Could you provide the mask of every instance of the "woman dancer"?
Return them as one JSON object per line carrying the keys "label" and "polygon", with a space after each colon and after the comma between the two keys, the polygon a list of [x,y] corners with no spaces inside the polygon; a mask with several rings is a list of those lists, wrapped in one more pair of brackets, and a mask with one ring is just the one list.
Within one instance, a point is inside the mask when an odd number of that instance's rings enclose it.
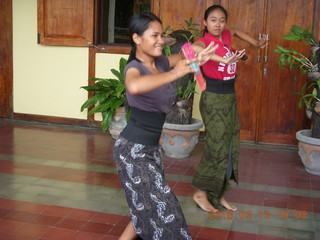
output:
{"label": "woman dancer", "polygon": [[266,43],[265,35],[259,42],[246,34],[240,31],[232,29],[226,29],[226,25],[228,17],[227,11],[221,5],[214,5],[205,10],[204,19],[205,31],[204,36],[196,41],[193,45],[194,50],[198,52],[213,42],[218,47],[212,60],[205,63],[202,67],[206,80],[207,90],[202,93],[200,101],[200,111],[206,131],[206,138],[204,152],[193,179],[193,186],[197,189],[193,197],[194,200],[199,207],[206,211],[217,211],[217,209],[225,208],[229,210],[236,211],[237,207],[231,204],[225,199],[224,195],[231,187],[229,180],[232,179],[238,184],[238,172],[239,140],[240,128],[234,83],[236,78],[236,62],[244,56],[244,50],[238,52],[232,49],[231,42],[231,37],[235,36],[259,48],[265,47]]}
{"label": "woman dancer", "polygon": [[[165,56],[162,51],[164,43],[162,21],[152,13],[141,13],[132,17],[129,26],[129,32],[132,42],[132,50],[125,68],[125,80],[127,100],[131,114],[126,127],[115,142],[114,153],[121,182],[125,191],[127,201],[130,209],[131,221],[121,236],[121,240],[134,239],[138,236],[146,240],[180,240],[191,239],[187,225],[178,200],[165,181],[163,165],[159,140],[166,115],[173,103],[176,91],[170,83],[187,74],[194,72],[181,54]],[[214,50],[211,45],[202,52],[202,59],[210,57]]]}

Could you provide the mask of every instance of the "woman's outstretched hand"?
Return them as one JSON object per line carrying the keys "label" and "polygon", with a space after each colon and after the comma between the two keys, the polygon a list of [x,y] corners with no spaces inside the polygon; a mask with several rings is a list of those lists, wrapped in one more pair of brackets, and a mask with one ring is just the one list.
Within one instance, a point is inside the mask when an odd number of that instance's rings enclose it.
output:
{"label": "woman's outstretched hand", "polygon": [[215,53],[216,48],[217,50],[218,45],[214,45],[214,44],[212,41],[207,47],[197,54],[197,61],[199,65],[200,66],[207,62],[207,61],[211,59],[211,58]]}
{"label": "woman's outstretched hand", "polygon": [[233,62],[238,62],[245,54],[245,49],[238,51],[235,52],[235,54],[227,58],[224,58],[224,62],[222,63],[228,64],[235,63]]}

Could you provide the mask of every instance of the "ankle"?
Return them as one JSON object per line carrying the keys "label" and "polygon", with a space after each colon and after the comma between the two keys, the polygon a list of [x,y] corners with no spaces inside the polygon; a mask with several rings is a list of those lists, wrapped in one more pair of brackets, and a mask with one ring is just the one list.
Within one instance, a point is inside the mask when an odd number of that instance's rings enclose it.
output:
{"label": "ankle", "polygon": [[198,198],[202,198],[205,197],[206,198],[207,197],[207,193],[206,192],[201,190],[197,190],[194,194],[193,196]]}

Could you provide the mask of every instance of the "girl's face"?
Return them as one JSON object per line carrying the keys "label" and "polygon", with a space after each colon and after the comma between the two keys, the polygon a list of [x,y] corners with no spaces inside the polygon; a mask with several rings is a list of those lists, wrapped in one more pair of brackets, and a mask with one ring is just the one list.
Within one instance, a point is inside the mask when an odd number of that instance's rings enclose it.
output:
{"label": "girl's face", "polygon": [[208,31],[208,33],[218,38],[220,38],[221,34],[225,28],[226,26],[226,17],[224,13],[221,9],[215,9],[209,14],[208,18],[204,21],[204,25],[207,27]]}
{"label": "girl's face", "polygon": [[164,43],[163,33],[163,29],[162,25],[158,22],[154,21],[149,23],[149,28],[145,31],[141,37],[138,36],[136,43],[138,48],[136,49],[140,49],[144,54],[149,55],[154,57],[161,56],[162,54],[163,47]]}

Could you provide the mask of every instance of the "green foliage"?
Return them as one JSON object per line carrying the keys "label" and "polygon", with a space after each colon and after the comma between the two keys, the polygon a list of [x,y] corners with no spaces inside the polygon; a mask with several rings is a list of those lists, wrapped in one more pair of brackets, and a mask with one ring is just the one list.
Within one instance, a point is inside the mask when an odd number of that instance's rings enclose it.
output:
{"label": "green foliage", "polygon": [[183,30],[191,32],[192,31],[193,31],[192,35],[189,37],[184,34],[181,35],[189,42],[191,42],[195,37],[199,36],[200,33],[198,28],[197,27],[201,25],[194,23],[193,24],[193,20],[191,16],[189,20],[184,20],[186,25],[186,27],[184,27],[181,23],[180,25],[183,29]]}
{"label": "green foliage", "polygon": [[89,116],[95,113],[101,113],[103,118],[101,125],[104,132],[107,129],[118,107],[123,106],[125,99],[124,69],[128,61],[122,57],[119,62],[119,70],[111,69],[112,74],[116,77],[116,79],[110,78],[109,79],[103,78],[99,78],[91,77],[90,80],[94,81],[94,85],[84,86],[80,87],[88,92],[92,92],[95,94],[81,105],[81,111],[87,108],[92,108],[88,113]]}
{"label": "green foliage", "polygon": [[[191,17],[190,16],[189,20],[184,20],[184,26],[183,24],[179,24],[182,28],[178,30],[173,29],[171,26],[167,26],[164,31],[165,38],[170,39],[170,35],[166,32],[170,31],[171,33],[177,31],[182,30],[185,32],[189,32],[190,36],[185,35],[187,34],[181,33],[182,39],[184,38],[187,42],[191,42],[195,39],[194,38],[199,36],[200,32],[198,28],[199,24],[195,23],[193,23],[193,18]],[[190,81],[190,80],[187,82],[182,79],[178,80],[180,82],[178,85],[176,94],[177,98],[177,102],[178,101],[191,98],[195,92],[196,81]],[[171,50],[170,46],[174,44],[168,44],[163,47],[164,51],[167,56],[171,55]]]}
{"label": "green foliage", "polygon": [[284,35],[282,37],[283,39],[292,40],[298,40],[306,43],[309,45],[314,46],[318,46],[318,44],[315,39],[314,37],[313,30],[313,26],[309,26],[307,29],[303,29],[300,27],[296,25],[293,25],[289,32],[292,34]]}
{"label": "green foliage", "polygon": [[[191,16],[189,20],[184,20],[186,26],[184,26],[181,24],[179,24],[183,30],[191,32],[191,36],[189,38],[187,35],[183,34],[180,34],[188,41],[186,42],[191,42],[194,38],[200,35],[200,32],[198,28],[196,27],[200,26],[199,24],[195,23],[193,23],[193,20]],[[167,26],[164,31],[165,35],[168,35],[167,32],[170,31],[172,32],[177,31],[170,26]]]}
{"label": "green foliage", "polygon": [[302,54],[293,49],[288,49],[284,47],[277,45],[277,49],[274,50],[275,52],[280,54],[280,55],[278,59],[278,63],[281,68],[284,68],[288,66],[291,71],[293,67],[295,67],[299,68],[303,75],[304,73],[315,71],[317,67],[317,65],[312,63],[309,59]]}
{"label": "green foliage", "polygon": [[[303,75],[309,72],[315,72],[319,71],[319,67],[317,61],[315,53],[312,54],[309,58],[298,52],[294,49],[288,49],[282,46],[277,45],[277,47],[274,51],[280,54],[278,61],[278,65],[282,68],[288,67],[291,71],[294,68],[298,68]],[[292,93],[301,96],[298,105],[301,110],[304,104],[307,109],[313,109],[316,101],[320,101],[317,96],[318,96],[318,91],[320,84],[320,79],[316,80],[311,80],[307,79],[307,81],[304,85],[300,92]],[[315,39],[313,35],[313,27],[309,26],[307,29],[303,29],[297,25],[293,25],[290,31],[291,34],[286,35],[282,35],[282,38],[287,40],[294,41],[300,41],[305,43],[311,46],[319,46],[319,43]]]}
{"label": "green foliage", "polygon": [[[281,68],[284,68],[288,66],[291,71],[293,67],[299,68],[303,74],[310,72],[317,71],[319,70],[317,64],[315,54],[309,58],[298,52],[294,49],[288,49],[282,46],[277,45],[277,49],[273,50],[280,55],[278,59],[278,63]],[[301,41],[311,46],[319,46],[313,35],[313,31],[310,31],[311,27],[310,25],[307,29],[303,29],[297,25],[293,25],[289,32],[292,34],[286,35],[282,35],[282,38],[287,40],[294,41]]]}
{"label": "green foliage", "polygon": [[167,26],[164,31],[164,37],[166,40],[165,39],[166,44],[163,47],[163,49],[165,53],[165,55],[170,56],[171,54],[171,50],[170,46],[174,44],[175,43],[175,39],[172,39],[169,34],[166,33],[169,31],[173,32],[175,30],[170,27],[172,26]]}
{"label": "green foliage", "polygon": [[[316,80],[313,80],[308,86],[308,83],[305,83],[301,91],[302,92],[296,92],[292,93],[301,96],[300,101],[299,99],[298,107],[301,109],[303,109],[303,105],[305,105],[307,109],[308,109],[312,110],[315,105],[315,101],[320,101],[320,100],[318,97],[318,91],[320,87],[320,79]],[[310,94],[310,90],[311,88],[311,92]]]}
{"label": "green foliage", "polygon": [[182,84],[179,84],[176,92],[177,100],[178,101],[185,99],[189,99],[195,92],[196,81],[188,81],[187,86],[184,88]]}

